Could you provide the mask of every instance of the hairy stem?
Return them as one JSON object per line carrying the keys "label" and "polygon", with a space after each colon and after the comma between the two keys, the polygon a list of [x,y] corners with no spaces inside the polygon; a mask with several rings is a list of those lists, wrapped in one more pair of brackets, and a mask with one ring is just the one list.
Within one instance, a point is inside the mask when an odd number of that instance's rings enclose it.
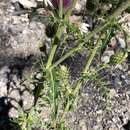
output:
{"label": "hairy stem", "polygon": [[57,47],[56,43],[55,45],[53,45],[50,55],[48,59],[47,66],[46,64],[46,69],[48,69],[51,65],[56,51]]}
{"label": "hairy stem", "polygon": [[[53,61],[56,50],[59,42],[62,34],[64,30],[65,26],[64,28],[64,24],[63,26],[59,26],[56,34],[54,39],[52,43],[52,48],[47,62],[46,69],[47,69],[52,65],[52,61]],[[73,0],[72,6],[68,11],[64,18],[65,21],[68,21],[69,17],[71,14],[73,7],[75,7],[75,5],[77,1],[78,0]],[[60,1],[60,12],[59,12],[61,16],[63,12],[62,7],[63,9],[63,4],[61,0]],[[61,17],[62,19],[62,16]]]}
{"label": "hairy stem", "polygon": [[93,50],[92,53],[87,61],[87,62],[83,71],[83,76],[85,74],[86,75],[91,64],[95,56],[97,51],[100,46],[101,41],[100,43],[101,37],[101,35],[97,41],[96,45]]}

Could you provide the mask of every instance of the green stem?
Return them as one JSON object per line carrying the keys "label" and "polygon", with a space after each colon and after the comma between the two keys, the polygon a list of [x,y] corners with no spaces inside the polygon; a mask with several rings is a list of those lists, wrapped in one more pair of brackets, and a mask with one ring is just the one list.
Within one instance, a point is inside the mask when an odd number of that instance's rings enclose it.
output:
{"label": "green stem", "polygon": [[51,87],[52,101],[52,105],[51,103],[52,107],[52,115],[53,123],[53,127],[56,128],[56,124],[57,110],[57,91],[56,86],[54,82],[53,73],[51,69],[49,71],[51,79]]}
{"label": "green stem", "polygon": [[53,42],[52,43],[52,47],[48,60],[46,65],[46,69],[49,69],[52,64],[52,62],[54,58],[55,52],[56,54],[57,47],[59,42],[64,29],[64,26],[61,26],[59,25],[56,35],[54,38]]}
{"label": "green stem", "polygon": [[[100,35],[96,43],[96,45],[89,57],[89,58],[86,63],[85,67],[82,73],[83,76],[87,74],[89,68],[94,58],[99,47],[101,42],[100,43],[101,37],[103,35]],[[79,92],[79,90],[82,84],[82,80],[79,80],[77,83],[77,84],[73,92],[74,96],[75,95]]]}
{"label": "green stem", "polygon": [[89,68],[95,56],[97,51],[100,46],[101,42],[100,43],[101,38],[101,34],[98,40],[97,39],[96,45],[93,50],[92,53],[89,58],[87,62],[83,71],[83,76],[85,74],[86,75]]}
{"label": "green stem", "polygon": [[60,0],[60,5],[59,12],[59,16],[62,20],[63,16],[63,0]]}
{"label": "green stem", "polygon": [[70,101],[68,101],[64,111],[61,117],[60,122],[63,122],[65,117],[66,112],[69,110],[71,104]]}
{"label": "green stem", "polygon": [[47,62],[46,69],[47,69],[51,66],[52,62],[53,59],[57,48],[57,45],[53,45],[52,49]]}
{"label": "green stem", "polygon": [[61,63],[67,58],[73,54],[75,53],[73,52],[76,52],[80,50],[81,50],[81,46],[76,47],[74,48],[63,56],[51,66],[51,69],[55,68],[57,66]]}
{"label": "green stem", "polygon": [[57,48],[57,45],[53,45],[52,49],[47,62],[46,69],[50,69],[48,68],[51,66],[52,62],[53,59]]}

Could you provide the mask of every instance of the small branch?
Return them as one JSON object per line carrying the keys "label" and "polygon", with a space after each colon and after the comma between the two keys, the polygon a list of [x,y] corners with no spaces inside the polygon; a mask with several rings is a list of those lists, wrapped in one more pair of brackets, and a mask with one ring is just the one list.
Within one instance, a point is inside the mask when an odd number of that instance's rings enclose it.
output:
{"label": "small branch", "polygon": [[46,69],[47,69],[52,65],[52,61],[53,61],[56,50],[61,37],[62,33],[64,29],[64,26],[60,26],[59,24],[57,32],[52,43],[50,44],[52,44],[52,48],[50,54],[46,65]]}
{"label": "small branch", "polygon": [[52,62],[53,59],[57,48],[57,45],[53,45],[51,52],[49,56],[48,61],[46,66],[46,70],[47,69],[51,66]]}

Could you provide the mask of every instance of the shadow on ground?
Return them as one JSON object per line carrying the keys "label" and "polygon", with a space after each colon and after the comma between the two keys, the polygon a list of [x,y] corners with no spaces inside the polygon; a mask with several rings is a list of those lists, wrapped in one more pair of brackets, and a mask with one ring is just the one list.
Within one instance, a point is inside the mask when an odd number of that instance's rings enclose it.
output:
{"label": "shadow on ground", "polygon": [[8,102],[8,97],[1,97],[0,100],[0,129],[3,130],[21,130],[20,126],[16,123],[15,124],[9,116],[9,112],[12,107],[13,107],[10,102],[9,100]]}

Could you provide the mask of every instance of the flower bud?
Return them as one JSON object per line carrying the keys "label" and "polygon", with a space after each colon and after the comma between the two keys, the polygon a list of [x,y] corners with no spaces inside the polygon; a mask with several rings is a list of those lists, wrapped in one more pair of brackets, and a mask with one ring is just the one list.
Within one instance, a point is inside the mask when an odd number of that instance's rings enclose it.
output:
{"label": "flower bud", "polygon": [[[62,0],[63,2],[63,8],[66,9],[70,7],[72,2],[72,0]],[[51,1],[53,5],[55,8],[59,8],[60,4],[60,0],[53,0]]]}

